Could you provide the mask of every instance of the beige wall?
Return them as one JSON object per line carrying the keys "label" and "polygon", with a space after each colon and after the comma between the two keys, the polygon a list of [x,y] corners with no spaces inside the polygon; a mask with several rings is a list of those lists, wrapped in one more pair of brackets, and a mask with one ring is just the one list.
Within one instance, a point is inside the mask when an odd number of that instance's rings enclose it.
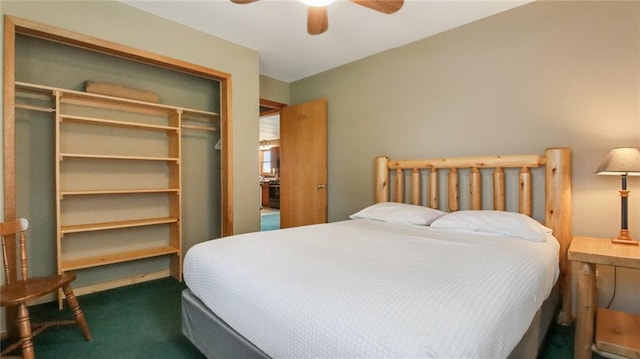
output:
{"label": "beige wall", "polygon": [[[611,148],[618,146],[640,146],[640,2],[559,2],[532,3],[423,40],[364,59],[291,84],[291,104],[327,96],[329,105],[329,217],[331,221],[343,219],[360,208],[373,202],[373,157],[386,154],[396,158],[494,154],[539,153],[548,146],[570,146],[573,154],[573,213],[575,234],[607,237],[617,235],[619,228],[619,178],[593,175],[595,170]],[[618,270],[619,286],[613,306],[640,313],[640,273],[630,270]],[[630,178],[630,229],[636,238],[640,238],[640,178]],[[612,269],[604,267],[599,269],[601,278],[600,302],[608,302],[612,284]]]}
{"label": "beige wall", "polygon": [[260,98],[266,99],[268,100],[286,104],[289,104],[290,91],[290,87],[288,83],[272,78],[260,74]]}

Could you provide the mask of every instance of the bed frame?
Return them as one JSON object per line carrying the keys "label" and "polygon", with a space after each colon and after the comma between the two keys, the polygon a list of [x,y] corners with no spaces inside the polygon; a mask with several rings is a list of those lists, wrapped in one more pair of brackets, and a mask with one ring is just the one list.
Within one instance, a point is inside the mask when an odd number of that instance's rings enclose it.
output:
{"label": "bed frame", "polygon": [[[428,206],[432,208],[440,208],[440,193],[438,184],[441,172],[447,171],[447,202],[449,211],[461,210],[459,184],[462,170],[468,170],[469,182],[469,192],[468,209],[479,210],[488,208],[483,208],[482,174],[479,170],[492,171],[492,210],[506,210],[505,170],[519,168],[518,212],[533,217],[533,176],[530,169],[544,167],[544,198],[545,208],[544,225],[552,229],[560,244],[559,263],[561,275],[558,282],[562,293],[562,304],[558,319],[559,323],[571,323],[571,279],[567,253],[572,237],[571,200],[571,154],[569,148],[547,148],[544,155],[518,155],[407,160],[390,160],[386,157],[376,157],[376,202],[386,202],[391,201],[420,205],[423,188],[422,183],[423,171],[428,172]],[[410,173],[410,186],[405,191],[406,172]]]}
{"label": "bed frame", "polygon": [[[495,156],[407,160],[390,160],[386,157],[376,157],[375,202],[391,201],[421,205],[425,201],[430,208],[441,208],[439,177],[446,175],[447,187],[446,193],[448,210],[455,211],[462,209],[484,209],[507,210],[506,198],[505,171],[518,171],[518,212],[533,216],[534,183],[532,169],[544,167],[544,224],[553,230],[553,234],[560,243],[559,263],[561,273],[557,284],[534,318],[526,334],[511,354],[509,358],[535,358],[559,306],[560,310],[557,321],[561,323],[571,323],[571,284],[567,252],[572,236],[571,205],[571,156],[569,148],[548,148],[543,155]],[[269,358],[266,354],[238,334],[210,310],[186,288],[182,296],[183,332],[208,358],[221,357]],[[482,172],[491,171],[492,183],[490,194],[482,195]],[[460,201],[467,198],[466,194],[461,195],[459,183],[465,182],[467,171],[469,184],[468,201]],[[482,202],[488,196],[492,197],[492,208],[484,208]],[[426,186],[422,185],[423,177],[428,178]]]}

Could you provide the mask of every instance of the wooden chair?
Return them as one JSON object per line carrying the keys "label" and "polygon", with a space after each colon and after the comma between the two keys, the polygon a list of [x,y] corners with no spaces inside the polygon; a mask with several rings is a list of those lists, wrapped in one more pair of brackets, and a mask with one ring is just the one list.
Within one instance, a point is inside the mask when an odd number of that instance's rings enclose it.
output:
{"label": "wooden chair", "polygon": [[[16,306],[17,317],[16,322],[20,337],[19,341],[3,349],[0,355],[4,355],[20,347],[22,348],[22,358],[34,358],[34,351],[32,338],[47,328],[53,326],[72,324],[78,324],[88,342],[92,339],[85,317],[71,288],[70,283],[76,278],[75,274],[69,273],[47,277],[28,278],[26,239],[24,232],[28,229],[30,222],[26,219],[23,218],[0,224],[0,235],[2,239],[2,246],[6,284],[1,287],[0,298],[1,306],[6,307]],[[61,288],[76,320],[65,320],[35,324],[30,322],[27,302],[31,301],[50,293],[57,293]],[[17,276],[12,277],[5,240],[14,237],[18,240],[20,252],[20,265],[21,277],[14,282],[11,280]]]}

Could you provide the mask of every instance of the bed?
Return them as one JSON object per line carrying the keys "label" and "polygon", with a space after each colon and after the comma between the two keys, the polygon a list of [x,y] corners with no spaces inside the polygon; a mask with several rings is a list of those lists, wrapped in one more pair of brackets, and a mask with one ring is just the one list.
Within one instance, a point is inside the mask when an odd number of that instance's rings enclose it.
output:
{"label": "bed", "polygon": [[[550,148],[543,155],[499,156],[406,160],[376,159],[375,204],[364,208],[343,221],[264,232],[242,234],[205,242],[192,247],[185,256],[184,277],[188,287],[182,294],[183,334],[209,358],[416,358],[420,357],[493,358],[535,358],[546,333],[555,316],[561,322],[569,322],[571,297],[566,253],[571,237],[571,200],[570,151],[565,148]],[[541,186],[545,220],[535,221],[537,191]],[[517,186],[509,185],[508,175],[517,170]],[[541,173],[543,185],[536,185],[536,173]],[[516,197],[517,203],[513,212],[509,201]]]}

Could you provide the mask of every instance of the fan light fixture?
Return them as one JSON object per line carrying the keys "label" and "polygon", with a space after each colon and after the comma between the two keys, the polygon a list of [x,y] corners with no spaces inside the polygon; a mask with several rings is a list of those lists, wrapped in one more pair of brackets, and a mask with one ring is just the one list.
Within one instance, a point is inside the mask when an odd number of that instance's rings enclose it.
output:
{"label": "fan light fixture", "polygon": [[327,6],[334,2],[336,0],[299,0],[306,5],[314,7],[322,7]]}
{"label": "fan light fixture", "polygon": [[[336,0],[299,0],[307,6],[307,32],[311,35],[317,35],[325,32],[328,28],[328,18],[326,6],[334,2]],[[361,6],[386,14],[391,14],[397,12],[404,5],[404,0],[349,0],[352,2]],[[231,2],[238,4],[250,4],[259,0],[231,0]]]}
{"label": "fan light fixture", "polygon": [[612,149],[607,157],[597,170],[595,174],[602,175],[621,175],[622,187],[620,191],[621,203],[621,229],[618,237],[613,239],[612,242],[625,244],[638,245],[638,242],[630,236],[628,228],[628,204],[629,190],[627,190],[627,176],[640,176],[640,149],[632,147],[625,148],[616,148]]}

